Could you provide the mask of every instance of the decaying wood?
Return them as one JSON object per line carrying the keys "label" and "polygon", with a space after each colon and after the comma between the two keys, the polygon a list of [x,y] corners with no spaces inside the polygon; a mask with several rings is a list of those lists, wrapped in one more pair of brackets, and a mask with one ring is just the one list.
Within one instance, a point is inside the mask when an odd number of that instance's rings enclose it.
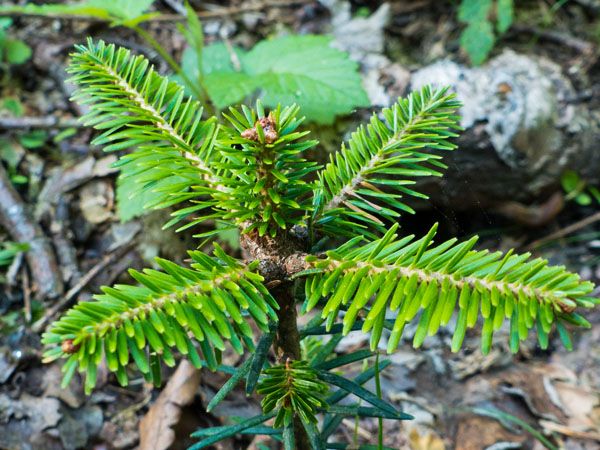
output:
{"label": "decaying wood", "polygon": [[63,292],[63,283],[58,269],[54,252],[48,239],[40,227],[34,220],[19,195],[14,188],[3,167],[0,164],[0,223],[10,234],[14,241],[29,244],[29,249],[25,255],[32,275],[35,291],[40,298],[56,298]]}
{"label": "decaying wood", "polygon": [[600,154],[597,150],[597,143],[600,136],[600,121],[591,104],[582,101],[564,69],[553,61],[543,57],[527,55],[507,50],[480,67],[470,67],[447,60],[439,61],[414,72],[411,77],[411,88],[415,89],[427,84],[452,86],[463,105],[459,112],[464,130],[457,142],[459,149],[446,155],[443,161],[449,166],[443,177],[424,180],[420,189],[430,195],[434,202],[454,210],[464,210],[496,207],[507,201],[515,201],[525,204],[538,202],[560,189],[560,178],[566,170],[573,170],[590,183],[600,182]]}

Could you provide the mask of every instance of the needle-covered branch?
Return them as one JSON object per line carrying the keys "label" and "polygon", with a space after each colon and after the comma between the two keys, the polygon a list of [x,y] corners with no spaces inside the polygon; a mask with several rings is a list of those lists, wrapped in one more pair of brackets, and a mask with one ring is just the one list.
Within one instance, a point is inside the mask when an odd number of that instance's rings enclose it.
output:
{"label": "needle-covered branch", "polygon": [[530,259],[530,255],[472,250],[478,238],[457,244],[456,238],[434,246],[433,241],[437,225],[424,237],[415,241],[413,235],[398,239],[395,225],[380,239],[359,246],[361,238],[352,239],[337,249],[327,252],[325,258],[308,257],[314,270],[306,282],[306,310],[312,309],[322,298],[326,298],[321,315],[331,327],[343,309],[343,333],[349,333],[360,314],[364,317],[363,332],[372,331],[371,347],[375,349],[380,339],[387,314],[394,321],[387,351],[392,352],[398,346],[405,324],[416,319],[419,312],[418,327],[412,344],[419,348],[426,336],[435,334],[441,325],[447,325],[456,312],[457,318],[452,347],[453,352],[460,349],[467,329],[475,326],[481,316],[483,320],[482,349],[485,354],[490,350],[493,333],[498,330],[507,318],[511,323],[511,349],[517,352],[520,340],[524,340],[532,327],[536,326],[540,343],[545,348],[552,325],[556,323],[561,336],[565,335],[564,323],[588,327],[589,323],[574,310],[578,308],[590,308],[598,303],[597,299],[589,297],[594,284],[581,281],[578,275],[569,272],[562,266],[549,266],[546,260],[540,258]]}
{"label": "needle-covered branch", "polygon": [[[84,123],[102,132],[92,143],[104,146],[104,151],[136,150],[121,159],[118,164],[123,168],[126,176],[135,178],[140,190],[155,188],[155,197],[148,207],[163,207],[199,197],[203,199],[202,204],[195,207],[194,211],[208,208],[215,203],[214,198],[207,202],[206,198],[220,189],[219,174],[214,165],[219,155],[214,150],[214,141],[218,134],[218,127],[214,118],[202,121],[203,108],[198,102],[185,95],[183,87],[156,73],[145,57],[132,55],[129,50],[89,39],[87,45],[78,46],[68,70],[78,89],[73,97],[74,101],[89,106],[90,112],[82,118]],[[178,216],[186,216],[191,211],[186,211]]]}
{"label": "needle-covered branch", "polygon": [[189,252],[193,262],[190,268],[184,268],[166,260],[156,259],[164,272],[148,269],[141,272],[131,271],[131,276],[141,284],[136,286],[124,285],[103,288],[104,294],[95,296],[95,301],[80,303],[54,324],[43,337],[43,342],[51,347],[45,354],[45,361],[61,358],[68,358],[64,367],[66,384],[78,367],[81,372],[86,372],[86,390],[91,390],[95,384],[97,367],[104,355],[110,371],[115,372],[122,385],[127,383],[126,367],[131,358],[142,373],[151,375],[151,364],[161,360],[171,367],[175,362],[172,350],[177,350],[199,366],[201,361],[191,337],[199,343],[205,360],[211,366],[216,367],[214,352],[224,351],[226,339],[239,354],[243,352],[244,344],[253,349],[253,331],[248,321],[249,315],[260,329],[266,330],[269,324],[278,319],[275,310],[279,307],[262,283],[263,278],[256,273],[258,262],[246,266],[228,256],[217,245],[214,259],[199,252]]}
{"label": "needle-covered branch", "polygon": [[397,218],[401,211],[414,212],[402,197],[407,196],[428,198],[407,186],[415,184],[414,178],[428,176],[442,176],[441,170],[446,167],[441,161],[441,153],[456,148],[448,139],[457,136],[454,131],[459,129],[456,111],[460,104],[448,90],[426,87],[410,94],[406,99],[400,99],[390,108],[382,109],[383,122],[375,113],[368,125],[362,126],[352,134],[347,146],[343,146],[341,151],[330,157],[330,162],[319,174],[319,179],[315,187],[313,225],[327,234],[353,236],[357,233],[372,235],[374,231],[385,231],[384,222]]}
{"label": "needle-covered branch", "polygon": [[241,226],[247,234],[257,229],[259,236],[267,234],[274,236],[280,231],[305,222],[311,208],[312,196],[312,185],[306,181],[308,175],[319,168],[316,162],[305,159],[301,153],[316,145],[316,141],[304,139],[308,131],[297,131],[304,118],[299,117],[299,109],[296,105],[283,108],[278,107],[266,115],[261,103],[257,102],[256,111],[242,105],[241,111],[232,107],[225,116],[231,125],[226,131],[226,136],[219,141],[218,149],[224,157],[221,163],[216,164],[224,173],[233,172],[235,177],[221,178],[222,191],[219,196],[219,208],[223,210],[223,218]]}

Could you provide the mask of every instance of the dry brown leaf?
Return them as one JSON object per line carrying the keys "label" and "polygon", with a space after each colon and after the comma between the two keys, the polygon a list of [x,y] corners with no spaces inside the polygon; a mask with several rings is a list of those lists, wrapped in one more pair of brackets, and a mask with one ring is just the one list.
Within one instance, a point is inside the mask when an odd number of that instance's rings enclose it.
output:
{"label": "dry brown leaf", "polygon": [[94,224],[102,223],[114,217],[112,211],[114,204],[114,192],[111,183],[105,180],[95,180],[85,185],[80,192],[80,207],[83,215],[88,222]]}
{"label": "dry brown leaf", "polygon": [[445,450],[445,445],[441,438],[434,433],[425,431],[422,435],[416,427],[411,430],[409,435],[410,445],[412,450]]}
{"label": "dry brown leaf", "polygon": [[497,379],[501,384],[500,389],[504,392],[521,398],[525,403],[530,411],[534,416],[549,420],[560,421],[565,420],[565,414],[556,406],[548,392],[544,383],[544,376],[546,373],[546,366],[524,365],[518,365],[508,370]]}
{"label": "dry brown leaf", "polygon": [[600,393],[596,392],[589,388],[559,381],[554,383],[554,387],[557,392],[564,411],[568,417],[568,423],[570,427],[583,431],[590,429],[597,429],[600,425],[595,422],[594,412],[600,405]]}
{"label": "dry brown leaf", "polygon": [[190,363],[183,360],[155,402],[140,423],[140,441],[139,450],[166,450],[174,443],[175,435],[172,426],[178,423],[181,415],[181,408],[191,403],[200,383],[200,371]]}
{"label": "dry brown leaf", "polygon": [[556,432],[563,435],[578,439],[594,440],[600,442],[600,432],[594,431],[590,431],[588,432],[575,429],[553,422],[545,420],[540,420],[540,425],[546,430],[552,432]]}
{"label": "dry brown leaf", "polygon": [[527,439],[527,435],[523,434],[519,435],[515,435],[507,430],[498,421],[486,417],[476,416],[469,416],[461,419],[458,423],[458,427],[455,439],[455,450],[481,450],[500,442],[505,443],[524,443]]}

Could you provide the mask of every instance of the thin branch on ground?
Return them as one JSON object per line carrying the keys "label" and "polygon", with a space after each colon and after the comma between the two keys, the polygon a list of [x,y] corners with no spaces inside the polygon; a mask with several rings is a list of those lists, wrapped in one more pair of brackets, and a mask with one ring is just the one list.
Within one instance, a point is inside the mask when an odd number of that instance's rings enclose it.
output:
{"label": "thin branch on ground", "polygon": [[[249,12],[257,12],[274,8],[287,8],[306,4],[311,2],[311,0],[267,0],[255,3],[247,3],[242,6],[236,7],[225,7],[219,8],[209,11],[198,11],[196,16],[200,19],[208,19],[232,16],[238,15]],[[18,12],[0,12],[0,16],[28,17],[55,20],[80,20],[92,22],[110,22],[108,18],[82,15],[68,15],[46,14]],[[150,18],[144,22],[179,22],[187,20],[185,16],[178,14],[162,14],[157,16]]]}
{"label": "thin branch on ground", "polygon": [[77,282],[63,297],[50,308],[46,309],[44,316],[34,323],[31,328],[33,332],[38,333],[44,330],[45,326],[67,307],[70,306],[82,289],[86,287],[96,276],[110,264],[130,250],[133,245],[133,241],[127,245],[120,247],[107,255],[95,265],[84,275]]}
{"label": "thin branch on ground", "polygon": [[528,250],[532,250],[544,245],[550,242],[564,237],[588,226],[596,222],[600,221],[600,212],[597,212],[589,216],[570,225],[560,229],[544,237],[534,241],[525,248]]}
{"label": "thin branch on ground", "polygon": [[0,225],[8,231],[14,241],[29,244],[29,249],[25,255],[31,272],[36,293],[42,298],[48,297],[53,298],[59,296],[63,291],[63,285],[56,261],[55,255],[49,240],[40,227],[33,219],[31,214],[13,186],[3,167],[0,164]]}
{"label": "thin branch on ground", "polygon": [[517,33],[530,34],[546,41],[571,48],[583,54],[588,55],[594,54],[596,47],[593,43],[576,37],[570,34],[564,32],[553,30],[545,30],[537,27],[527,26],[515,24],[511,26],[511,31]]}
{"label": "thin branch on ground", "polygon": [[39,129],[76,128],[81,128],[84,126],[75,118],[64,118],[52,116],[39,117],[33,116],[26,116],[22,117],[0,117],[0,130],[17,130],[34,128]]}

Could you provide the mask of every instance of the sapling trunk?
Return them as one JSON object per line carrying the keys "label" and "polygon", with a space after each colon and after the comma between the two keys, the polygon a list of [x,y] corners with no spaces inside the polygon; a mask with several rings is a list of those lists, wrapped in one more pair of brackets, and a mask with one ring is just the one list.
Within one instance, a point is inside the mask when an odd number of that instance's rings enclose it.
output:
{"label": "sapling trunk", "polygon": [[[277,332],[274,344],[275,351],[279,363],[285,363],[287,359],[301,361],[300,335],[297,324],[297,314],[292,283],[286,282],[270,291],[278,303],[280,307],[278,314],[279,319]],[[307,449],[311,448],[310,442],[305,430],[300,419],[296,416],[294,420],[294,437],[296,450]]]}
{"label": "sapling trunk", "polygon": [[[269,290],[271,294],[276,300],[279,306],[277,313],[278,319],[278,326],[273,346],[278,363],[285,364],[287,360],[296,361],[301,361],[300,333],[298,329],[296,303],[294,297],[293,282],[289,281],[288,277],[305,268],[304,257],[304,242],[286,233],[282,233],[274,238],[257,236],[256,233],[242,234],[241,241],[242,250],[249,259],[257,259],[261,261],[260,272],[272,286]],[[309,439],[300,419],[297,416],[294,420],[294,437],[296,450],[311,448]]]}

